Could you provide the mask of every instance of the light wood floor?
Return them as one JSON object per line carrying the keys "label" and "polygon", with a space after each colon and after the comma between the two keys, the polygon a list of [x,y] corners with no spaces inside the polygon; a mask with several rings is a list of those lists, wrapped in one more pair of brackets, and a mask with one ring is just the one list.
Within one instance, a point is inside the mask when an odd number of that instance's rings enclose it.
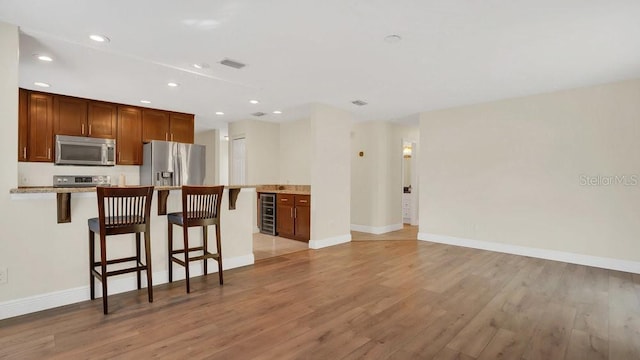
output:
{"label": "light wood floor", "polygon": [[253,252],[255,261],[308,249],[308,243],[265,234],[259,233],[255,233],[253,236]]}
{"label": "light wood floor", "polygon": [[403,229],[395,231],[377,235],[361,232],[351,231],[352,241],[360,241],[383,240],[417,240],[418,226],[414,226],[403,224]]}
{"label": "light wood floor", "polygon": [[155,303],[147,304],[145,290],[110,297],[110,316],[101,315],[101,301],[85,302],[26,316],[0,321],[0,358],[23,359],[59,358],[64,359],[86,358],[291,359],[596,359],[640,359],[640,277],[631,274],[543,260],[417,241],[360,241],[315,251],[305,250],[260,261],[256,265],[225,272],[225,286],[219,287],[216,274],[192,281],[192,294],[186,295],[183,282],[155,287]]}

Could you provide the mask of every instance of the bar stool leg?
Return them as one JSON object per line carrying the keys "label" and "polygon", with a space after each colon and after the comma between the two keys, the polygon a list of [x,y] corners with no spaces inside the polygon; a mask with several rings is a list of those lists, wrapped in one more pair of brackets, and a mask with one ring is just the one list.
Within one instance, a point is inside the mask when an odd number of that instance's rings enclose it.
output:
{"label": "bar stool leg", "polygon": [[137,276],[137,290],[141,289],[141,271],[140,266],[142,265],[141,262],[141,240],[140,233],[136,233],[135,235],[136,239],[136,258]]}
{"label": "bar stool leg", "polygon": [[223,267],[222,262],[221,241],[220,226],[221,225],[218,224],[214,225],[216,229],[216,244],[217,248],[218,260],[217,259],[218,265],[219,281],[220,285],[223,285]]}
{"label": "bar stool leg", "polygon": [[152,271],[152,267],[150,243],[150,235],[148,231],[145,231],[144,235],[145,241],[145,263],[147,274],[147,280],[148,296],[149,302],[153,302],[153,290]]}
{"label": "bar stool leg", "polygon": [[183,228],[184,250],[184,261],[185,267],[186,285],[187,293],[190,293],[190,285],[189,264],[189,253],[188,232],[188,227],[184,225],[183,224]]}
{"label": "bar stool leg", "polygon": [[208,262],[206,257],[208,249],[208,231],[207,226],[203,226],[202,232],[203,234],[203,255],[205,256],[203,259],[203,265],[204,275],[208,275]]}
{"label": "bar stool leg", "polygon": [[90,299],[93,300],[95,299],[95,278],[93,274],[93,270],[95,259],[95,233],[89,229],[89,265],[90,287]]}
{"label": "bar stool leg", "polygon": [[107,299],[108,295],[107,286],[107,268],[106,245],[106,235],[101,233],[100,235],[101,257],[101,278],[102,286],[103,308],[104,315],[108,314],[108,303]]}
{"label": "bar stool leg", "polygon": [[172,257],[173,257],[172,253],[173,249],[173,228],[172,223],[168,222],[168,270],[169,282],[171,283],[173,280],[173,262]]}

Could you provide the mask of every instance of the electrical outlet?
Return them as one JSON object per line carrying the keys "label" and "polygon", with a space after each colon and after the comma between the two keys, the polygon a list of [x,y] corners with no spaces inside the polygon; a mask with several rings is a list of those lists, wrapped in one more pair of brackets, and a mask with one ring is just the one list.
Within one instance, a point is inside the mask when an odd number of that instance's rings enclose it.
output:
{"label": "electrical outlet", "polygon": [[0,268],[0,284],[6,284],[8,281],[8,269],[6,268]]}

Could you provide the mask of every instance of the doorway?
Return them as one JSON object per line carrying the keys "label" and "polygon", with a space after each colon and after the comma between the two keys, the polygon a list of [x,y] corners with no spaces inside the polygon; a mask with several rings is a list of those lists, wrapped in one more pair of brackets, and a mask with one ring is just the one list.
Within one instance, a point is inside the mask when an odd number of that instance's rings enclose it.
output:
{"label": "doorway", "polygon": [[418,190],[417,143],[407,140],[403,140],[402,144],[402,220],[403,224],[416,226],[418,223]]}

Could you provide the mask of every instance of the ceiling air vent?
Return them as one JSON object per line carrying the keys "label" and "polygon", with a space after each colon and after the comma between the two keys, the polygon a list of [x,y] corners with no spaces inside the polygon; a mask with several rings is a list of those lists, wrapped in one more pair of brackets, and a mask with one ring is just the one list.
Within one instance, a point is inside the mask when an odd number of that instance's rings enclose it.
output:
{"label": "ceiling air vent", "polygon": [[266,113],[262,112],[257,112],[250,114],[257,117],[260,117],[266,115]]}
{"label": "ceiling air vent", "polygon": [[240,69],[246,66],[247,65],[233,60],[226,58],[221,61],[220,60],[220,64],[231,67],[236,69]]}
{"label": "ceiling air vent", "polygon": [[362,106],[367,105],[367,102],[360,100],[356,100],[352,101],[353,104],[358,106]]}

